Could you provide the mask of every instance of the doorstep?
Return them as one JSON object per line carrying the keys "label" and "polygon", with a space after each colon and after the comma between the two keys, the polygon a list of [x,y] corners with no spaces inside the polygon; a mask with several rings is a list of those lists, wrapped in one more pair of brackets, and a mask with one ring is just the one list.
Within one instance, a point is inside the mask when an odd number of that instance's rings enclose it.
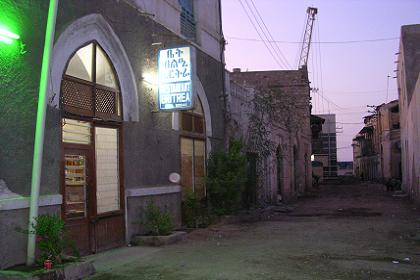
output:
{"label": "doorstep", "polygon": [[132,245],[139,246],[145,245],[150,246],[162,246],[172,244],[185,239],[187,233],[182,231],[176,231],[171,234],[166,236],[151,236],[137,235],[132,238],[131,243]]}

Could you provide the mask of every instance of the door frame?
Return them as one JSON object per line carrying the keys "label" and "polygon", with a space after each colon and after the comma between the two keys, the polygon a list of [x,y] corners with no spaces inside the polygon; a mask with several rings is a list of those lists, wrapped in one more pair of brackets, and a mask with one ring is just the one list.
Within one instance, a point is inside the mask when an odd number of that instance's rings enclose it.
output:
{"label": "door frame", "polygon": [[[90,188],[86,190],[86,221],[88,225],[89,243],[88,253],[95,253],[102,250],[102,248],[98,248],[96,229],[95,224],[102,220],[119,216],[123,216],[122,217],[124,226],[125,224],[126,217],[125,204],[124,172],[123,143],[123,129],[121,123],[112,123],[64,114],[60,121],[65,118],[81,121],[88,122],[91,124],[90,132],[91,134],[91,140],[90,144],[85,144],[63,143],[63,127],[61,124],[61,132],[60,136],[61,142],[61,149],[60,180],[61,186],[60,188],[63,199],[61,215],[66,224],[73,224],[72,220],[67,220],[65,216],[65,206],[66,202],[65,189],[65,154],[67,150],[74,151],[81,151],[87,155],[90,160],[88,161],[90,177],[89,180]],[[117,129],[118,139],[119,191],[119,201],[120,208],[119,210],[98,214],[97,211],[97,201],[96,160],[95,147],[96,143],[95,134],[95,127],[113,128]],[[123,228],[123,232],[122,245],[125,241],[125,233],[126,229],[125,226]]]}
{"label": "door frame", "polygon": [[[61,192],[63,197],[62,210],[61,212],[63,220],[65,221],[66,226],[71,233],[71,226],[83,225],[87,227],[88,239],[87,243],[87,248],[81,248],[84,254],[87,249],[87,253],[92,251],[91,229],[90,225],[91,209],[88,204],[92,202],[92,188],[94,184],[95,176],[95,168],[92,157],[92,152],[89,146],[85,145],[73,144],[68,144],[62,145],[61,166]],[[86,170],[86,179],[85,202],[86,209],[85,218],[66,219],[66,204],[65,161],[65,154],[85,155],[87,163]]]}

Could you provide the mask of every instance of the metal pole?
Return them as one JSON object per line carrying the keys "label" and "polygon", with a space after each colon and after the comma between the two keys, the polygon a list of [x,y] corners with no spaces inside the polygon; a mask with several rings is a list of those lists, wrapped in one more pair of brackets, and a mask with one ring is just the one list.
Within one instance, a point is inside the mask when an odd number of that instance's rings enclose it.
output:
{"label": "metal pole", "polygon": [[[34,151],[32,171],[31,190],[29,215],[28,226],[28,230],[32,230],[32,225],[38,215],[38,204],[42,167],[43,145],[44,139],[45,123],[47,100],[47,85],[49,77],[49,66],[53,42],[56,18],[57,12],[58,0],[50,0],[49,5],[47,23],[46,27],[44,47],[39,88],[39,95],[37,111],[35,134]],[[34,264],[35,258],[35,234],[28,234],[27,253],[27,259],[26,264],[29,266]]]}

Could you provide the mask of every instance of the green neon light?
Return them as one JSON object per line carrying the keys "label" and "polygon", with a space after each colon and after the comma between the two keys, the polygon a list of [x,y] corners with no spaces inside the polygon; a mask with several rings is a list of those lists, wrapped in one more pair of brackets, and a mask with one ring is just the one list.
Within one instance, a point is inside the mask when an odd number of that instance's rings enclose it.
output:
{"label": "green neon light", "polygon": [[9,45],[13,43],[13,40],[9,38],[5,37],[4,37],[0,35],[0,41],[4,43],[9,44]]}
{"label": "green neon light", "polygon": [[[50,0],[48,14],[43,54],[39,90],[39,95],[37,111],[35,134],[34,151],[32,170],[31,191],[28,228],[31,229],[32,225],[31,224],[38,215],[38,204],[42,167],[42,161],[44,138],[45,124],[47,101],[47,87],[49,76],[49,67],[54,35],[58,0]],[[35,260],[35,234],[28,234],[27,255],[27,265],[32,265]]]}
{"label": "green neon light", "polygon": [[12,32],[3,28],[0,28],[0,36],[5,37],[10,39],[14,39],[16,40],[20,39],[20,36],[19,35]]}

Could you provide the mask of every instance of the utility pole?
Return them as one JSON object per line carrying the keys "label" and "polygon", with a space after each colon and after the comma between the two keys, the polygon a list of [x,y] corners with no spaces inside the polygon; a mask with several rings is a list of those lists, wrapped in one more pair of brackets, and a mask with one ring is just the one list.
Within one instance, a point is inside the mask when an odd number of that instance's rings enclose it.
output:
{"label": "utility pole", "polygon": [[313,7],[308,7],[307,10],[307,17],[304,36],[303,38],[302,45],[299,62],[298,68],[302,68],[304,65],[306,68],[308,59],[311,44],[313,27],[315,19],[315,15],[317,14],[318,10],[317,8]]}
{"label": "utility pole", "polygon": [[[34,150],[31,185],[30,207],[29,209],[28,230],[32,231],[32,224],[35,224],[38,216],[38,206],[42,168],[42,162],[44,138],[46,112],[47,104],[47,87],[49,76],[49,71],[50,61],[53,44],[56,19],[57,14],[58,0],[50,0],[48,9],[48,13],[45,36],[44,48],[42,60],[38,102],[35,133]],[[28,233],[27,254],[27,259],[26,264],[29,266],[33,265],[35,258],[36,236],[32,233]]]}

